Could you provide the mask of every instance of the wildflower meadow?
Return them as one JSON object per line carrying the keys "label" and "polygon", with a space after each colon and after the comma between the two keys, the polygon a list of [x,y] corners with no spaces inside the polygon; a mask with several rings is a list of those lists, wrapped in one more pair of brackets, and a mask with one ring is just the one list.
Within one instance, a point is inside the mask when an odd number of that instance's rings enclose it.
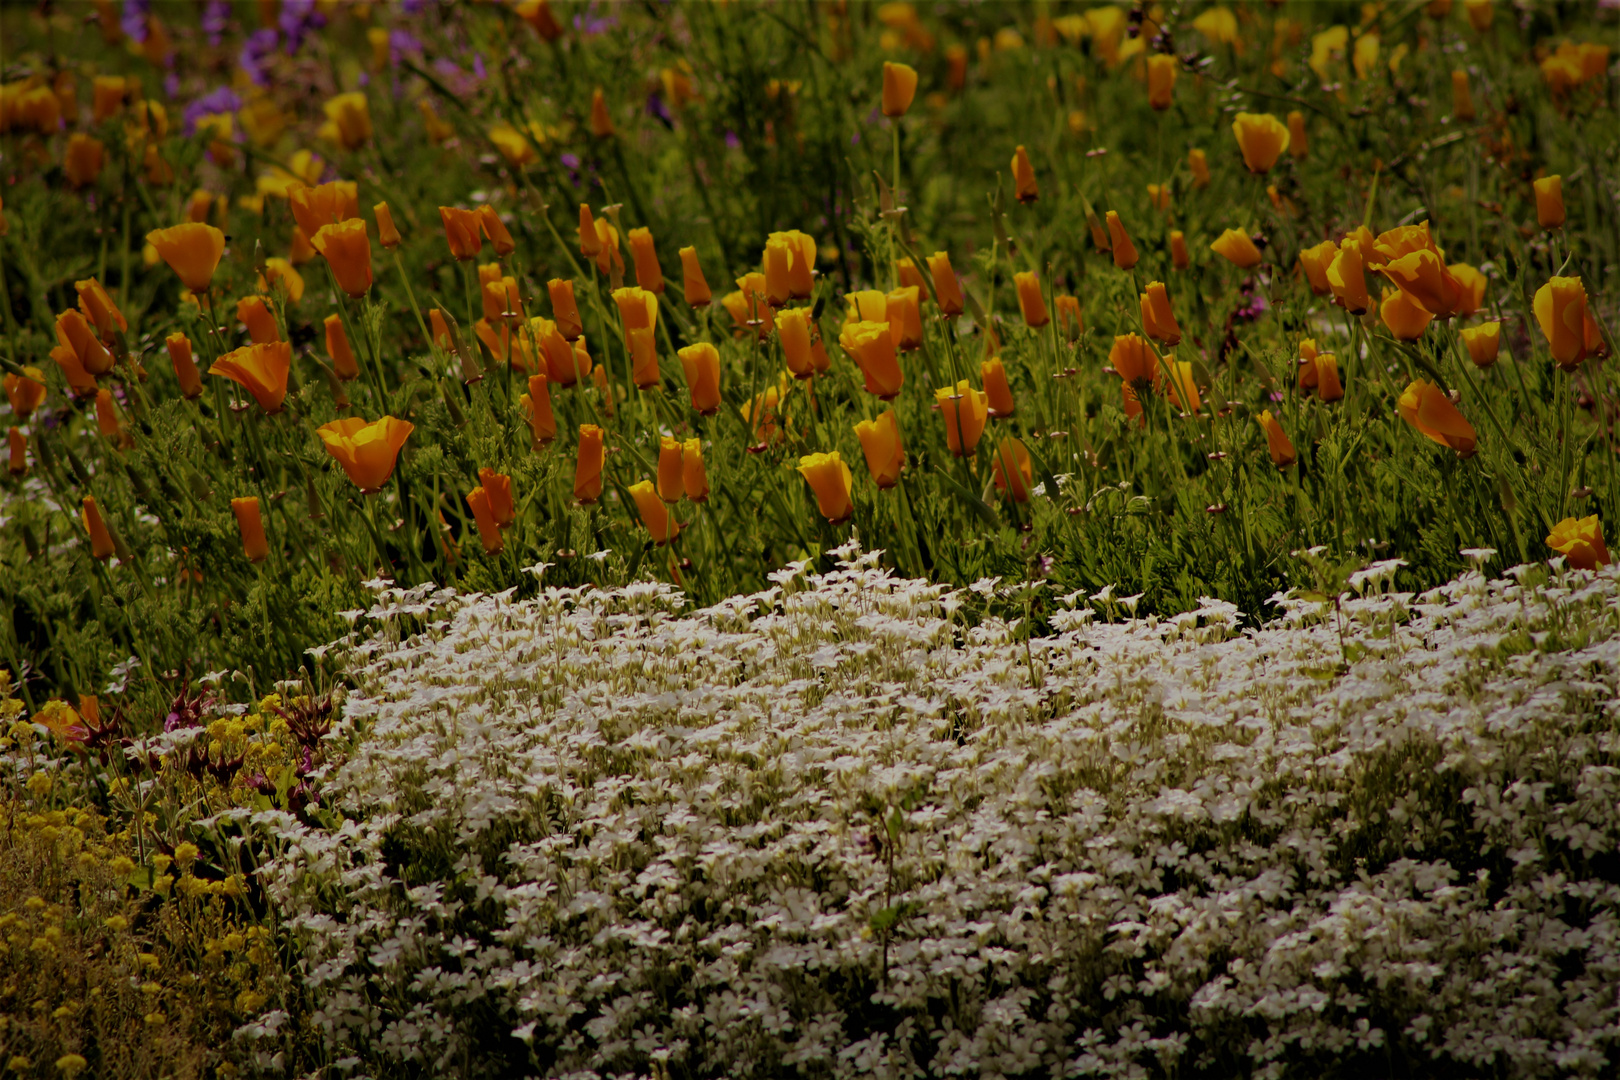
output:
{"label": "wildflower meadow", "polygon": [[1614,351],[1620,259],[1620,5],[1606,0],[1165,2],[757,0],[43,0],[0,6],[0,428],[0,1077],[1255,1077],[1605,1077],[1620,1069],[1620,575],[1604,539],[1620,508]]}

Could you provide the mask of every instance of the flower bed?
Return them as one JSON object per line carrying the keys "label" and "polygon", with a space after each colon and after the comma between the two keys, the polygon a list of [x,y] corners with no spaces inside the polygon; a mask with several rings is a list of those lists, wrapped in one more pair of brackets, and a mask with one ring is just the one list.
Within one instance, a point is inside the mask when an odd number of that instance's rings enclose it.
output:
{"label": "flower bed", "polygon": [[[1337,604],[1276,598],[1284,615],[1256,628],[1219,601],[1172,620],[1126,618],[1130,601],[1064,596],[1048,636],[1026,637],[1030,585],[986,582],[961,591],[893,577],[850,545],[829,573],[793,566],[766,591],[690,612],[670,585],[545,589],[534,599],[388,587],[326,663],[339,662],[358,687],[345,700],[320,798],[344,823],[329,831],[275,810],[251,816],[279,853],[266,878],[303,951],[302,974],[332,1060],[424,1074],[515,1075],[1600,1075],[1613,1068],[1620,972],[1616,709],[1620,575],[1525,566],[1490,581],[1477,570],[1425,595],[1392,591],[1396,565],[1374,565]],[[242,1036],[274,1046],[275,1016]]]}

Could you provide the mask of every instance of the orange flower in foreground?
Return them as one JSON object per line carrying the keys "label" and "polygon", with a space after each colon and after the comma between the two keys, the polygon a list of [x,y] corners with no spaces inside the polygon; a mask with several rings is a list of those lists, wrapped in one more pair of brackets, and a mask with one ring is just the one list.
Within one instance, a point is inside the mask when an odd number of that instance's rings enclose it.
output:
{"label": "orange flower in foreground", "polygon": [[490,495],[483,486],[474,487],[468,494],[467,502],[473,513],[482,546],[486,554],[491,555],[497,554],[504,550],[504,539],[491,507]]}
{"label": "orange flower in foreground", "polygon": [[596,425],[584,424],[579,427],[579,439],[574,492],[575,498],[582,503],[588,504],[595,503],[600,497],[603,487],[602,474],[605,458],[603,429]]}
{"label": "orange flower in foreground", "polygon": [[654,542],[659,545],[667,544],[679,533],[680,523],[675,521],[668,507],[660,497],[652,482],[644,480],[628,487],[628,491],[636,505],[639,513]]}
{"label": "orange flower in foreground", "polygon": [[386,202],[381,202],[374,205],[374,214],[376,219],[379,235],[379,243],[388,250],[401,246],[402,240],[392,216],[390,208]]}
{"label": "orange flower in foreground", "polygon": [[148,232],[145,239],[157,250],[159,255],[180,278],[187,289],[200,294],[207,290],[225,247],[224,233],[214,226],[198,223],[186,223],[180,225]]}
{"label": "orange flower in foreground", "polygon": [[557,331],[566,341],[573,342],[579,338],[582,332],[582,322],[575,297],[573,281],[569,279],[551,279],[548,283],[548,292],[552,305]]}
{"label": "orange flower in foreground", "polygon": [[1132,270],[1139,260],[1139,256],[1117,212],[1111,210],[1106,213],[1106,220],[1114,264],[1119,269],[1127,271]]}
{"label": "orange flower in foreground", "polygon": [[665,290],[665,281],[658,261],[653,236],[648,228],[634,228],[626,234],[631,253],[638,287],[656,294],[662,294]]}
{"label": "orange flower in foreground", "polygon": [[1561,369],[1572,372],[1587,355],[1585,325],[1587,310],[1587,295],[1580,277],[1554,277],[1536,292],[1533,304],[1536,319],[1547,340],[1551,356]]}
{"label": "orange flower in foreground", "polygon": [[452,207],[440,206],[439,210],[450,253],[458,261],[465,261],[476,257],[481,250],[483,241],[480,222],[475,211]]}
{"label": "orange flower in foreground", "polygon": [[387,415],[370,423],[359,417],[342,418],[321,426],[316,431],[329,453],[364,494],[373,494],[380,490],[393,473],[397,457],[403,444],[415,427],[408,422]]}
{"label": "orange flower in foreground", "polygon": [[873,420],[857,422],[854,428],[873,479],[880,489],[890,489],[898,483],[905,457],[895,412],[891,407]]}
{"label": "orange flower in foreground", "polygon": [[1022,203],[1032,203],[1038,199],[1038,189],[1034,171],[1024,146],[1019,145],[1012,160],[1011,169],[1017,200]]}
{"label": "orange flower in foreground", "polygon": [[1242,269],[1252,268],[1260,262],[1262,257],[1258,248],[1245,230],[1228,228],[1210,246],[1213,251]]}
{"label": "orange flower in foreground", "polygon": [[1027,503],[1033,488],[1033,469],[1030,454],[1022,441],[1012,436],[1002,440],[997,450],[993,464],[994,483],[999,491],[1016,503]]}
{"label": "orange flower in foreground", "polygon": [[1246,166],[1251,173],[1262,174],[1269,172],[1283,151],[1288,148],[1290,140],[1289,129],[1272,114],[1239,113],[1233,123],[1232,127]]}
{"label": "orange flower in foreground", "polygon": [[1482,325],[1461,329],[1460,335],[1472,361],[1477,367],[1485,368],[1494,364],[1498,356],[1500,345],[1500,322],[1493,321]]}
{"label": "orange flower in foreground", "polygon": [[1149,343],[1141,337],[1133,333],[1115,337],[1109,356],[1109,364],[1127,386],[1139,388],[1158,384],[1162,375],[1159,357]]}
{"label": "orange flower in foreground", "polygon": [[238,383],[247,389],[266,413],[274,414],[280,412],[285,395],[291,360],[291,345],[284,340],[271,343],[255,344],[234,350],[214,362],[209,369],[209,374],[222,376]]}
{"label": "orange flower in foreground", "polygon": [[1599,517],[1595,514],[1582,519],[1566,518],[1555,525],[1551,534],[1547,536],[1546,542],[1551,549],[1564,556],[1568,565],[1574,569],[1594,570],[1609,563],[1612,558],[1606,546]]}
{"label": "orange flower in foreground", "polygon": [[706,502],[710,491],[704,461],[702,455],[702,444],[700,438],[692,438],[684,441],[682,445],[682,478],[685,495],[692,502]]}
{"label": "orange flower in foreground", "polygon": [[21,374],[5,374],[3,381],[4,391],[14,414],[20,419],[27,419],[45,399],[46,394],[45,375],[38,367],[24,366]]}
{"label": "orange flower in foreground", "polygon": [[1379,314],[1385,325],[1397,339],[1404,341],[1415,341],[1420,339],[1433,318],[1432,314],[1401,289],[1394,289],[1387,292],[1379,306]]}
{"label": "orange flower in foreground", "polygon": [[520,406],[525,410],[531,429],[531,449],[537,452],[547,443],[551,442],[556,436],[556,424],[551,404],[547,374],[541,373],[528,377],[528,393],[520,395]]}
{"label": "orange flower in foreground", "polygon": [[1280,469],[1293,465],[1297,459],[1297,454],[1293,445],[1280,423],[1269,410],[1264,410],[1255,418],[1265,433],[1268,447],[1268,453],[1273,464]]}
{"label": "orange flower in foreground", "polygon": [[103,561],[112,557],[116,552],[116,546],[99,510],[96,500],[93,496],[85,496],[81,502],[81,519],[90,540],[92,557]]}
{"label": "orange flower in foreground", "polygon": [[961,457],[973,452],[982,436],[988,418],[988,398],[983,392],[972,388],[965,379],[953,386],[935,390],[936,403],[944,423],[948,449],[955,456]]}
{"label": "orange flower in foreground", "polygon": [[1051,321],[1041,290],[1038,275],[1035,271],[1015,272],[1014,280],[1022,316],[1026,324],[1032,328],[1044,327]]}
{"label": "orange flower in foreground", "polygon": [[1002,361],[998,356],[981,362],[981,379],[988,402],[990,416],[998,418],[1011,417],[1015,412],[1015,404]]}
{"label": "orange flower in foreground", "polygon": [[254,564],[264,561],[269,556],[269,549],[262,521],[260,505],[257,497],[232,498],[231,507],[237,522],[245,557]]}
{"label": "orange flower in foreground", "polygon": [[1314,246],[1302,249],[1298,257],[1300,266],[1306,277],[1313,294],[1319,296],[1331,295],[1332,290],[1327,277],[1328,268],[1338,251],[1338,244],[1331,240],[1326,240]]}
{"label": "orange flower in foreground", "polygon": [[95,325],[102,340],[109,343],[113,341],[117,332],[128,331],[127,321],[97,278],[74,282],[80,309],[86,319]]}
{"label": "orange flower in foreground", "polygon": [[1174,346],[1180,343],[1182,334],[1174,315],[1172,306],[1165,285],[1161,282],[1149,282],[1146,292],[1140,296],[1140,310],[1146,336],[1165,345]]}
{"label": "orange flower in foreground", "polygon": [[371,254],[367,226],[363,219],[355,218],[340,223],[323,226],[311,238],[311,243],[330,265],[339,286],[350,298],[359,298],[370,290],[372,283]]}
{"label": "orange flower in foreground", "polygon": [[819,512],[831,523],[836,524],[846,520],[853,514],[852,487],[852,473],[838,451],[801,456],[797,469],[809,484],[817,500]]}
{"label": "orange flower in foreground", "polygon": [[707,283],[700,265],[696,248],[688,246],[680,249],[678,254],[682,262],[684,295],[686,302],[694,308],[706,306],[712,301],[712,291]]}
{"label": "orange flower in foreground", "polygon": [[8,472],[13,476],[24,476],[28,470],[26,447],[26,439],[20,428],[13,426],[8,429],[7,435],[8,447]]}
{"label": "orange flower in foreground", "polygon": [[97,337],[83,315],[77,309],[69,309],[59,314],[56,319],[56,327],[59,343],[73,352],[80,366],[91,376],[99,376],[111,371],[115,360]]}
{"label": "orange flower in foreground", "polygon": [[343,325],[341,316],[335,313],[326,317],[323,323],[327,353],[333,365],[334,372],[340,381],[350,381],[358,377],[359,369]]}
{"label": "orange flower in foreground", "polygon": [[359,217],[358,182],[338,180],[311,187],[301,184],[289,186],[287,190],[289,205],[299,228],[307,238],[312,236],[324,225],[337,223]]}
{"label": "orange flower in foreground", "polygon": [[203,391],[201,377],[194,361],[191,343],[183,332],[176,332],[168,335],[165,343],[171,360],[171,364],[182,391],[182,396],[189,400],[199,397]]}
{"label": "orange flower in foreground", "polygon": [[239,299],[236,305],[237,318],[245,325],[253,342],[257,344],[266,344],[281,340],[276,318],[266,305],[262,296],[254,295]]}
{"label": "orange flower in foreground", "polygon": [[840,335],[840,346],[857,364],[865,379],[865,389],[883,400],[893,400],[899,393],[904,383],[904,375],[899,365],[888,322],[857,321],[846,325]]}
{"label": "orange flower in foreground", "polygon": [[1460,457],[1467,458],[1476,453],[1477,437],[1474,429],[1447,396],[1436,385],[1420,379],[1410,384],[1402,394],[1398,402],[1398,410],[1403,418],[1428,439],[1456,450]]}
{"label": "orange flower in foreground", "polygon": [[918,75],[914,68],[902,63],[884,62],[882,70],[882,114],[894,118],[904,116],[912,104],[918,83]]}
{"label": "orange flower in foreground", "polygon": [[965,309],[964,299],[959,282],[952,266],[948,253],[940,251],[928,257],[927,261],[932,278],[935,295],[942,313],[949,316],[962,315]]}

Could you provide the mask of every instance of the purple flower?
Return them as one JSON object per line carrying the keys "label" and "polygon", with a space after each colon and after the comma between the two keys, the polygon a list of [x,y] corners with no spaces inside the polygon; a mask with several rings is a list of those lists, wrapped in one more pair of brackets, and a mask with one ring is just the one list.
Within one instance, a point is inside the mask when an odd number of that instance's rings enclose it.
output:
{"label": "purple flower", "polygon": [[655,92],[648,95],[645,108],[647,114],[663,122],[666,126],[673,127],[673,119],[660,93]]}
{"label": "purple flower", "polygon": [[587,7],[586,12],[574,16],[573,24],[575,29],[587,35],[595,35],[603,33],[618,25],[619,20],[615,16],[593,17],[590,10],[596,6],[594,2]]}
{"label": "purple flower", "polygon": [[231,10],[229,0],[208,0],[201,19],[201,26],[207,35],[211,46],[220,46],[224,32],[229,26]]}
{"label": "purple flower", "polygon": [[401,0],[401,9],[403,13],[409,16],[414,16],[420,14],[428,8],[433,0]]}
{"label": "purple flower", "polygon": [[178,96],[181,88],[181,83],[178,74],[172,69],[166,73],[163,84],[164,90],[167,97],[172,100]]}
{"label": "purple flower", "polygon": [[184,129],[187,135],[195,134],[198,121],[204,116],[228,113],[234,113],[241,108],[241,99],[230,87],[222,86],[194,100],[185,107],[183,114]]}
{"label": "purple flower", "polygon": [[286,36],[285,52],[289,55],[293,55],[301,45],[303,38],[310,30],[320,28],[326,24],[325,16],[315,9],[315,0],[283,0],[278,24]]}
{"label": "purple flower", "polygon": [[477,79],[482,80],[487,79],[487,72],[481,53],[475,53],[473,60],[473,70]]}
{"label": "purple flower", "polygon": [[269,86],[269,78],[263,69],[264,60],[274,53],[279,39],[278,31],[265,28],[256,31],[247,38],[239,55],[239,64],[249,75],[256,86]]}
{"label": "purple flower", "polygon": [[389,38],[390,64],[397,66],[405,55],[413,54],[420,56],[424,48],[418,38],[407,30],[397,28],[391,31]]}
{"label": "purple flower", "polygon": [[725,142],[728,149],[738,149],[741,145],[741,141],[735,131],[728,130],[725,135]]}
{"label": "purple flower", "polygon": [[149,14],[150,0],[125,0],[121,15],[120,23],[122,31],[138,43],[145,43],[148,37],[147,19]]}
{"label": "purple flower", "polygon": [[581,164],[581,160],[578,155],[571,153],[565,153],[560,156],[560,163],[572,171],[577,171]]}

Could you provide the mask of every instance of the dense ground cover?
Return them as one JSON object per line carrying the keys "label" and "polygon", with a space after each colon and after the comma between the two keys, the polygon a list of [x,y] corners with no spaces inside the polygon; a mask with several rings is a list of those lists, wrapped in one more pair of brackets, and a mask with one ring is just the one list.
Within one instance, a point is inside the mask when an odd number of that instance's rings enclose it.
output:
{"label": "dense ground cover", "polygon": [[[95,2],[0,8],[0,343],[8,465],[0,499],[5,784],[0,1067],[121,1074],[569,1069],[643,1073],[944,1068],[1188,1071],[1600,1072],[1609,1054],[1611,819],[1612,575],[1602,530],[1619,502],[1611,332],[1620,239],[1613,6],[1547,3],[1030,4]],[[1329,960],[1312,952],[1367,895],[1413,919],[1400,994],[1382,951]],[[469,619],[499,609],[513,636],[558,649],[551,671],[469,661]],[[617,838],[640,808],[734,834],[724,891],[673,831]],[[377,593],[421,609],[367,646],[343,621]],[[1011,814],[1034,853],[982,845],[982,806]],[[1220,801],[1242,788],[1236,817],[1204,820],[1177,792]],[[845,618],[852,581],[872,590],[876,623]],[[550,1002],[565,976],[638,963]],[[1186,917],[1213,936],[1197,948],[1159,922]],[[1513,1012],[1504,969],[1541,1004]],[[662,670],[681,641],[696,651],[689,673]],[[1395,598],[1357,599],[1372,572]]]}

